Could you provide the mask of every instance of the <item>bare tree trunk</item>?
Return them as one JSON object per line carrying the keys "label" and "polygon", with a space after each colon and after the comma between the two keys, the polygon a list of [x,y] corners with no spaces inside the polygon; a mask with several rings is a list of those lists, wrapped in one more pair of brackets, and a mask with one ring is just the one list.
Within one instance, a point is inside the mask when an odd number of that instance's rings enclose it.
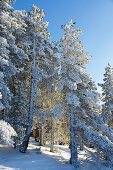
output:
{"label": "bare tree trunk", "polygon": [[28,146],[30,136],[31,132],[32,125],[33,121],[33,114],[34,100],[34,95],[35,81],[34,75],[35,73],[34,74],[35,70],[35,61],[36,55],[35,51],[36,47],[35,37],[33,40],[33,61],[31,71],[31,84],[30,97],[29,108],[28,119],[28,123],[24,139],[23,138],[23,143],[21,144],[19,150],[21,151],[19,152],[25,153],[26,150]]}
{"label": "bare tree trunk", "polygon": [[51,139],[50,148],[50,152],[54,152],[54,123],[52,117],[51,120]]}
{"label": "bare tree trunk", "polygon": [[39,137],[40,133],[38,126],[35,131],[35,141],[38,142],[39,140],[39,139],[40,135]]}
{"label": "bare tree trunk", "polygon": [[44,141],[44,125],[41,126],[40,141],[40,146],[45,146]]}

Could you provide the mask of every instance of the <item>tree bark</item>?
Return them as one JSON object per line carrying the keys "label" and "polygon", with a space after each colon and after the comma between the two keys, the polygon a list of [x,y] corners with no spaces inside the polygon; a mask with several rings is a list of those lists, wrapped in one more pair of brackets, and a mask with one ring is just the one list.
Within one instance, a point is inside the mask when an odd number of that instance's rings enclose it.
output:
{"label": "tree bark", "polygon": [[44,125],[41,126],[40,141],[40,146],[45,146],[44,141]]}
{"label": "tree bark", "polygon": [[39,142],[39,139],[40,135],[39,137],[40,134],[38,126],[35,131],[35,141],[38,142]]}
{"label": "tree bark", "polygon": [[50,152],[54,152],[54,123],[52,117],[51,120],[51,139],[50,148]]}

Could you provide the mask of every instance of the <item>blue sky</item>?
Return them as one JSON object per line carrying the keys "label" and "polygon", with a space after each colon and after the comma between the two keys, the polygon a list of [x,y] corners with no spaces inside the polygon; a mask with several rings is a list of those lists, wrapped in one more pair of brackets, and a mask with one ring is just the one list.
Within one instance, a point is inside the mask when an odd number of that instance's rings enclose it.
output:
{"label": "blue sky", "polygon": [[81,28],[83,33],[82,34],[79,38],[82,40],[83,46],[85,51],[89,52],[92,57],[92,59],[88,65],[87,64],[87,69],[90,74],[92,75],[93,79],[97,83],[98,83],[102,82],[103,78],[104,70],[108,63],[109,62],[113,67],[113,0],[17,0],[13,5],[14,8],[18,10],[25,10],[28,12],[31,8],[32,4],[33,4],[37,5],[40,9],[44,9],[45,13],[45,21],[49,21],[49,25],[48,30],[50,32],[51,36],[51,40],[55,41],[59,40],[61,36],[63,33],[61,29],[60,30],[61,25],[66,24],[71,19],[75,22],[76,22],[75,28]]}

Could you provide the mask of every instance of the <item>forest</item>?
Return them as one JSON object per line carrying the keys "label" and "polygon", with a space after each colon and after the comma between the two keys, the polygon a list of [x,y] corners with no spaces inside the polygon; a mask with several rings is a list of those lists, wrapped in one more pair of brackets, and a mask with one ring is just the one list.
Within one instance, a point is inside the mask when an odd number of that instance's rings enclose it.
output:
{"label": "forest", "polygon": [[49,143],[50,152],[57,152],[55,145],[67,145],[70,150],[70,163],[73,167],[78,168],[80,163],[78,156],[79,151],[86,151],[91,157],[93,161],[98,161],[103,165],[112,169],[113,167],[113,69],[108,60],[103,76],[103,84],[98,84],[102,90],[102,94],[98,93],[97,86],[92,77],[87,71],[87,65],[90,61],[91,57],[89,53],[85,51],[79,36],[82,32],[81,30],[76,28],[76,23],[70,20],[67,24],[60,26],[64,33],[58,42],[50,41],[50,34],[48,31],[48,22],[44,20],[45,14],[44,10],[38,8],[34,4],[29,12],[16,10],[11,6],[12,0],[0,0],[0,144],[18,149],[21,153],[26,154],[31,137],[40,146],[45,146]]}

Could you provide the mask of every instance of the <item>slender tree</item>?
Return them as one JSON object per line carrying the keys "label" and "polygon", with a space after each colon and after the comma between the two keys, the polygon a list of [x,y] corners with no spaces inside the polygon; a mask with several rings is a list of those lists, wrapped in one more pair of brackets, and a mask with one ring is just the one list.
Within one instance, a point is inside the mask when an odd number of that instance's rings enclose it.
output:
{"label": "slender tree", "polygon": [[[68,25],[62,26],[65,32],[61,39],[60,43],[61,49],[61,79],[59,83],[59,90],[60,90],[65,93],[65,97],[69,107],[68,106],[68,110],[70,117],[70,124],[71,146],[71,163],[75,166],[79,166],[79,164],[77,158],[78,155],[77,150],[79,145],[82,145],[93,144],[99,153],[103,152],[103,155],[106,155],[111,162],[112,149],[113,149],[112,147],[110,148],[113,138],[113,132],[108,126],[104,124],[103,118],[101,117],[101,113],[100,96],[97,92],[95,84],[92,79],[90,75],[88,74],[86,70],[86,66],[91,58],[88,53],[83,52],[83,47],[81,42],[77,37],[80,33],[82,31],[78,30],[80,29],[76,30],[73,28],[74,25],[71,20]],[[108,148],[107,154],[104,150],[104,142],[107,144]],[[91,139],[89,134],[92,134]],[[95,135],[93,139],[92,135]],[[105,138],[106,135],[109,138]],[[100,146],[102,142],[103,146]],[[87,129],[87,134],[86,132]],[[86,138],[86,143],[85,141]]]}
{"label": "slender tree", "polygon": [[[20,146],[20,150],[21,152],[25,152],[27,148],[31,131],[32,126],[33,122],[34,102],[36,91],[37,87],[40,83],[41,82],[45,80],[46,84],[50,86],[52,89],[52,80],[54,81],[56,76],[56,72],[54,72],[55,66],[57,61],[57,57],[56,55],[57,49],[54,44],[50,42],[47,39],[49,38],[49,34],[47,31],[48,22],[43,22],[44,13],[43,9],[42,12],[40,9],[33,5],[31,10],[25,20],[28,26],[27,31],[28,35],[26,37],[27,44],[29,41],[30,45],[31,43],[29,53],[32,57],[31,72],[31,82],[30,89],[31,87],[30,94],[29,110],[28,117],[28,125],[26,131],[26,132],[22,145]],[[51,80],[51,85],[50,83]]]}
{"label": "slender tree", "polygon": [[102,84],[100,84],[98,85],[102,87],[102,93],[103,91],[102,96],[103,97],[102,100],[104,102],[102,110],[103,110],[103,113],[104,121],[107,123],[113,128],[112,124],[113,118],[113,70],[112,66],[108,63],[108,65],[105,69],[104,80],[103,78],[104,83]]}
{"label": "slender tree", "polygon": [[61,66],[61,79],[59,83],[59,90],[61,90],[65,93],[66,101],[68,102],[70,117],[70,126],[71,144],[71,163],[75,166],[77,167],[78,166],[77,153],[77,149],[78,141],[76,137],[74,137],[78,135],[76,133],[75,135],[74,123],[75,125],[74,113],[75,107],[79,106],[79,99],[77,96],[77,91],[76,93],[77,88],[77,84],[81,82],[83,80],[81,80],[79,71],[87,64],[90,58],[89,54],[85,53],[83,50],[83,49],[80,39],[79,41],[77,37],[81,32],[81,30],[80,29],[74,30],[76,29],[72,28],[74,25],[71,20],[68,25],[66,25],[62,26],[62,27],[64,31],[65,32],[60,41],[61,51],[61,60],[60,58]]}

